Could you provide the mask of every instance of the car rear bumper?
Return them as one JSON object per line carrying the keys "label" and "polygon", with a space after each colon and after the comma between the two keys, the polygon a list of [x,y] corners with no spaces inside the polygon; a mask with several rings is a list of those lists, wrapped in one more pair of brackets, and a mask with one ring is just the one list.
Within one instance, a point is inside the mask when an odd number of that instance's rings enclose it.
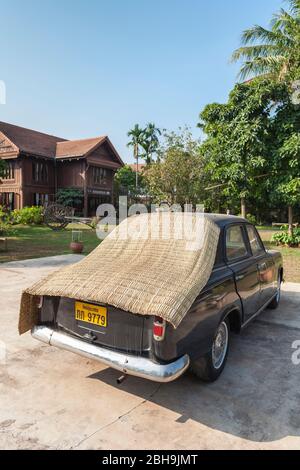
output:
{"label": "car rear bumper", "polygon": [[132,375],[148,379],[156,382],[167,383],[175,380],[183,374],[189,366],[190,360],[188,354],[169,364],[159,364],[154,362],[149,359],[141,357],[129,355],[117,352],[91,344],[59,331],[50,328],[46,326],[35,326],[31,331],[33,338],[48,344],[80,355],[92,359],[96,360],[125,374]]}

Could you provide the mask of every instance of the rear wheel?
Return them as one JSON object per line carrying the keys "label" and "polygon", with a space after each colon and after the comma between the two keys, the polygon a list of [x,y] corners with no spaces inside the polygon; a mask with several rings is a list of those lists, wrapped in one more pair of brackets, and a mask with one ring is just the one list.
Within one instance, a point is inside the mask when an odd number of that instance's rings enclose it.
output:
{"label": "rear wheel", "polygon": [[194,374],[200,379],[206,382],[212,382],[216,381],[221,374],[225,366],[228,354],[229,344],[229,323],[228,319],[224,319],[217,328],[211,348],[211,350],[204,356],[196,360],[191,362],[191,369]]}
{"label": "rear wheel", "polygon": [[277,309],[279,305],[281,298],[281,285],[282,281],[281,277],[281,273],[279,273],[278,276],[277,287],[277,291],[276,295],[269,305],[268,306],[269,309]]}

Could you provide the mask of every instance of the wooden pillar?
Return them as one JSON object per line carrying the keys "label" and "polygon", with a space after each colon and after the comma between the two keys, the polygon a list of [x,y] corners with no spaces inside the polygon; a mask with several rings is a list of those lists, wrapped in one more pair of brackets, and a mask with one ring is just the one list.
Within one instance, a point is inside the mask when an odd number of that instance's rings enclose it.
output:
{"label": "wooden pillar", "polygon": [[84,161],[83,182],[84,203],[84,217],[88,217],[88,199],[87,182],[87,170],[88,170],[86,161]]}
{"label": "wooden pillar", "polygon": [[54,161],[53,167],[54,173],[54,196],[53,196],[55,203],[56,201],[57,194],[58,188],[58,179],[57,170],[58,172],[57,165],[57,161],[55,156]]}
{"label": "wooden pillar", "polygon": [[23,199],[23,189],[20,189],[19,194],[19,209],[21,209],[25,206],[22,205],[24,204]]}
{"label": "wooden pillar", "polygon": [[23,184],[24,174],[23,176],[24,169],[23,160],[19,158],[18,160],[18,164],[19,182],[20,187],[19,192],[19,209],[22,209],[24,206],[24,197],[23,188]]}
{"label": "wooden pillar", "polygon": [[113,204],[117,205],[118,203],[118,201],[116,201],[114,190],[115,190],[114,184],[114,180],[115,172],[116,171],[112,170],[112,175],[111,192],[111,198],[110,203]]}

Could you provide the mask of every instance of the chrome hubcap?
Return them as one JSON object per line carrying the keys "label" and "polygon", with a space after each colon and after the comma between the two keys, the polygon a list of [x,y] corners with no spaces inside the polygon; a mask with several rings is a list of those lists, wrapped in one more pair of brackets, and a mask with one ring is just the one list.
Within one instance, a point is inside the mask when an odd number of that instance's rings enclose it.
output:
{"label": "chrome hubcap", "polygon": [[212,352],[212,358],[215,369],[219,369],[222,367],[224,360],[225,359],[228,347],[228,328],[226,322],[222,322],[217,330],[213,345]]}

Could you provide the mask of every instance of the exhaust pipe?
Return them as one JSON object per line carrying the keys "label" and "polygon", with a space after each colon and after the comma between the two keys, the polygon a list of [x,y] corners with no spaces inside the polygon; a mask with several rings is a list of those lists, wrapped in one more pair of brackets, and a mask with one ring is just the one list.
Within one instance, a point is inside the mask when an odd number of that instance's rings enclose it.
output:
{"label": "exhaust pipe", "polygon": [[50,328],[45,325],[37,325],[32,330],[32,336],[36,339],[52,346],[78,354],[84,357],[98,361],[121,372],[123,375],[119,378],[118,383],[121,384],[125,379],[127,375],[133,375],[161,383],[165,383],[173,381],[183,374],[188,367],[190,362],[189,356],[186,355],[169,364],[162,364],[154,362],[147,358],[128,355],[104,348],[89,342],[81,340],[63,332]]}
{"label": "exhaust pipe", "polygon": [[120,385],[125,381],[128,376],[127,375],[123,375],[121,376],[117,379],[117,383]]}

